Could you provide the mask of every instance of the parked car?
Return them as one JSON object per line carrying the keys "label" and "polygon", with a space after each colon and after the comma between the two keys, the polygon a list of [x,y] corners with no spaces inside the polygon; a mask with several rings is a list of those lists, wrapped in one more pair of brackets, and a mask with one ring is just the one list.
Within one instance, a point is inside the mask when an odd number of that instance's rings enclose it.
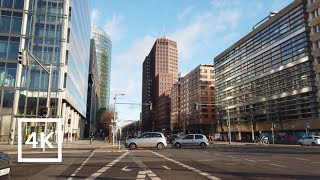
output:
{"label": "parked car", "polygon": [[299,139],[298,144],[302,146],[305,145],[311,145],[313,146],[320,145],[320,136],[305,136],[307,137],[303,137],[302,139]]}
{"label": "parked car", "polygon": [[172,146],[178,148],[180,148],[184,146],[200,146],[202,148],[206,148],[209,144],[209,142],[205,135],[201,134],[189,134],[182,138],[177,138],[172,142]]}
{"label": "parked car", "polygon": [[172,143],[176,138],[183,137],[181,135],[177,134],[173,134],[169,136],[168,141],[171,145]]}
{"label": "parked car", "polygon": [[128,139],[126,142],[126,147],[132,149],[136,149],[142,147],[155,147],[160,150],[167,146],[167,141],[163,134],[158,132],[145,132],[138,136],[139,137]]}
{"label": "parked car", "polygon": [[0,151],[0,179],[8,179],[10,178],[11,164],[11,158],[7,153]]}

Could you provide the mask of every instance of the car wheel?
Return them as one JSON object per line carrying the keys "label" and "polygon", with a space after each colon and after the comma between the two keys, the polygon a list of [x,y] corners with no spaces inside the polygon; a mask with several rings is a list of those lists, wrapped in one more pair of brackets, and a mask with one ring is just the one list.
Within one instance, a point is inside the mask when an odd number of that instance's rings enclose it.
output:
{"label": "car wheel", "polygon": [[207,145],[205,143],[201,143],[200,146],[202,149],[206,148]]}
{"label": "car wheel", "polygon": [[158,143],[157,145],[157,149],[160,150],[162,150],[164,148],[164,144],[162,143]]}
{"label": "car wheel", "polygon": [[177,148],[181,148],[181,144],[177,142],[176,144],[175,142],[175,147]]}
{"label": "car wheel", "polygon": [[303,146],[302,142],[297,143],[301,146]]}
{"label": "car wheel", "polygon": [[311,145],[313,146],[316,146],[316,143],[314,142],[313,141]]}
{"label": "car wheel", "polygon": [[129,145],[129,148],[132,150],[137,149],[137,148],[136,144],[132,143]]}
{"label": "car wheel", "polygon": [[0,179],[3,180],[10,180],[11,178],[10,177],[10,173],[9,175],[1,176]]}

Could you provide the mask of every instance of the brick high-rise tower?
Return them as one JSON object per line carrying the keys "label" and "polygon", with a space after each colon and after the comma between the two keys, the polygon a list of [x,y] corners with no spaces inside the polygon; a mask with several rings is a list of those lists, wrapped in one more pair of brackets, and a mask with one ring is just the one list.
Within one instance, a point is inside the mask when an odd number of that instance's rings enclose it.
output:
{"label": "brick high-rise tower", "polygon": [[[153,109],[151,112],[148,106],[142,106],[142,114],[141,114],[143,130],[146,131],[151,131],[156,130],[160,128],[167,128],[166,126],[167,124],[169,128],[170,117],[170,113],[162,113],[166,112],[165,107],[170,109],[170,105],[167,107],[166,103],[157,101],[167,101],[170,95],[170,91],[173,84],[177,82],[178,78],[178,56],[177,43],[167,38],[158,38],[154,44],[149,54],[145,59],[143,64],[142,91],[142,103],[153,103]],[[163,98],[163,96],[167,96],[168,98]],[[161,114],[161,117],[158,115]]]}

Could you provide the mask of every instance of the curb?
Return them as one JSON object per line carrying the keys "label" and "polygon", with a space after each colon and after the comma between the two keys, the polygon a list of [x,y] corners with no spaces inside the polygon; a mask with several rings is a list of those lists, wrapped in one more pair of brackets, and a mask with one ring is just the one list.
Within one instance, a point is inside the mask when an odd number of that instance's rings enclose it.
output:
{"label": "curb", "polygon": [[[37,152],[32,152],[28,151],[30,152],[23,152],[23,154],[51,154],[56,153],[58,152],[48,151],[41,152],[35,151]],[[91,150],[86,150],[84,151],[65,151],[61,153],[64,154],[68,154],[83,153],[88,153],[93,151]],[[7,154],[12,155],[16,155],[19,153],[17,152],[7,152]]]}

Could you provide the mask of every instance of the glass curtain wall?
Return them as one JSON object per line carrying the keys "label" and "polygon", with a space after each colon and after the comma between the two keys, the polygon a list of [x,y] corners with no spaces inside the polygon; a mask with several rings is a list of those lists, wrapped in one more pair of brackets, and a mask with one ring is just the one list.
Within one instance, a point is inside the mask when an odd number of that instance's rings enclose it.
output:
{"label": "glass curtain wall", "polygon": [[16,79],[17,59],[19,48],[21,27],[24,1],[20,0],[0,0],[0,143],[8,142],[9,136],[9,132],[12,114],[13,106],[13,102],[14,90]]}
{"label": "glass curtain wall", "polygon": [[110,92],[110,83],[111,61],[111,52],[112,46],[110,38],[105,32],[105,31],[98,27],[94,26],[93,28],[92,26],[92,37],[95,41],[96,51],[96,55],[98,67],[98,72],[100,84],[100,97],[99,108],[108,108],[109,106]]}

